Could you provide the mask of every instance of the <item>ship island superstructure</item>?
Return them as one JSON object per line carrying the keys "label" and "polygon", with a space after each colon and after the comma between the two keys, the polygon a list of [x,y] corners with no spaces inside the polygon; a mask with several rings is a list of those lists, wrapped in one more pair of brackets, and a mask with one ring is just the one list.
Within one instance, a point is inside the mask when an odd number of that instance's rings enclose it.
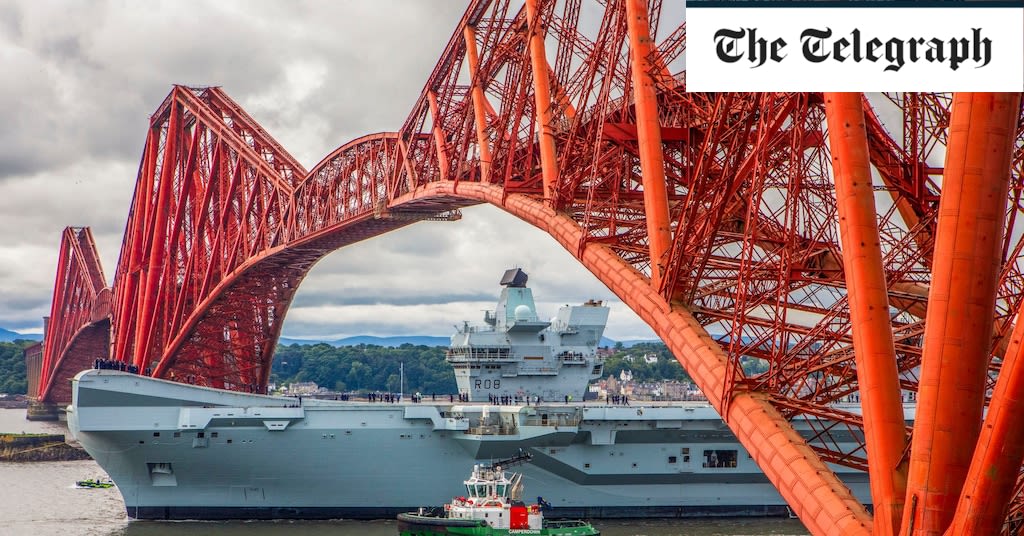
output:
{"label": "ship island superstructure", "polygon": [[[528,451],[533,460],[520,469],[525,486],[551,504],[550,517],[669,517],[722,515],[785,515],[787,505],[711,406],[701,402],[636,403],[630,406],[583,400],[583,390],[602,364],[591,351],[603,330],[608,308],[595,303],[562,309],[547,327],[541,327],[524,281],[507,272],[512,284],[505,284],[491,330],[461,330],[453,337],[451,359],[470,349],[507,349],[509,358],[455,357],[452,364],[468,363],[458,389],[469,397],[392,403],[284,397],[226,391],[111,370],[87,370],[73,380],[73,403],[67,408],[70,431],[117,485],[130,517],[146,519],[390,518],[419,507],[444,504],[462,491],[465,468]],[[862,501],[871,502],[866,473],[836,466],[837,473]],[[553,371],[532,375],[526,356],[542,355]],[[831,438],[854,449],[860,443],[836,430]],[[583,354],[583,366],[561,360],[565,352]],[[796,423],[798,433],[814,437],[810,425]],[[488,390],[482,382],[489,377],[502,383]],[[857,412],[860,408],[851,404],[842,409]]]}
{"label": "ship island superstructure", "polygon": [[597,356],[596,350],[608,320],[609,309],[599,301],[590,300],[581,305],[561,307],[552,321],[539,320],[531,288],[526,286],[529,276],[519,268],[505,271],[500,283],[503,287],[495,310],[484,312],[484,326],[474,326],[465,321],[452,337],[446,358],[453,368],[459,392],[470,402],[510,401],[514,403],[583,399],[589,381],[601,377],[603,370],[603,360]]}

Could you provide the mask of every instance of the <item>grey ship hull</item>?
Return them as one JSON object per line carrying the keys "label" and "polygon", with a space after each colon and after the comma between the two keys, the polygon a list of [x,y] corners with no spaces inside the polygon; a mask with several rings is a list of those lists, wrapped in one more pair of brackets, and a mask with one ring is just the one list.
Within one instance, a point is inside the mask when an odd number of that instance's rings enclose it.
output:
{"label": "grey ship hull", "polygon": [[[507,456],[523,448],[534,454],[532,463],[520,467],[528,496],[543,496],[554,508],[553,516],[612,517],[674,517],[720,515],[782,515],[786,504],[710,407],[691,403],[644,407],[595,404],[515,406],[429,402],[392,404],[312,400],[254,395],[197,387],[114,371],[96,370],[79,373],[74,382],[74,401],[68,409],[68,424],[76,438],[117,484],[131,518],[150,519],[295,518],[390,518],[399,512],[441,504],[464,492],[460,481],[472,464]],[[869,492],[864,472],[839,472],[860,500],[868,500]],[[705,451],[735,455],[735,466],[705,467]]]}

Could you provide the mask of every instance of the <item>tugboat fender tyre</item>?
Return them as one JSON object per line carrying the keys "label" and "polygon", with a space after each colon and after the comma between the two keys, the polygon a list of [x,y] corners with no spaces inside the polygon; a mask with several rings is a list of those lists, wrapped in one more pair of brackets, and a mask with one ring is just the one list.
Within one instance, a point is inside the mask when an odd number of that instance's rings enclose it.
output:
{"label": "tugboat fender tyre", "polygon": [[482,526],[486,523],[482,520],[468,519],[457,519],[426,516],[410,513],[399,513],[397,519],[400,523],[404,523],[431,526],[438,527],[438,526],[457,527],[475,527]]}

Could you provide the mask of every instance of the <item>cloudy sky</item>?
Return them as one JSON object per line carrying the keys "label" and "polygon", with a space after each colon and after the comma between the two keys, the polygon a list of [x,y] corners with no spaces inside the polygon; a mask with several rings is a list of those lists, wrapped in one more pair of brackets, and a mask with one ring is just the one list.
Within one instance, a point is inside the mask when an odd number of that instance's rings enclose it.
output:
{"label": "cloudy sky", "polygon": [[[236,1],[90,1],[10,0],[0,3],[0,103],[0,317],[0,327],[26,332],[41,332],[41,317],[49,313],[60,233],[65,226],[91,226],[109,282],[113,277],[150,115],[175,84],[221,86],[308,169],[339,145],[370,132],[396,130],[406,117],[462,13],[466,2],[454,0]],[[284,336],[313,338],[358,335],[448,335],[461,320],[479,321],[483,310],[493,307],[502,271],[517,265],[529,273],[541,317],[553,317],[558,306],[592,298],[608,300],[612,309],[606,335],[617,340],[654,338],[653,332],[608,290],[547,235],[492,207],[473,207],[456,223],[422,223],[333,253],[316,266],[299,290],[284,327]]]}

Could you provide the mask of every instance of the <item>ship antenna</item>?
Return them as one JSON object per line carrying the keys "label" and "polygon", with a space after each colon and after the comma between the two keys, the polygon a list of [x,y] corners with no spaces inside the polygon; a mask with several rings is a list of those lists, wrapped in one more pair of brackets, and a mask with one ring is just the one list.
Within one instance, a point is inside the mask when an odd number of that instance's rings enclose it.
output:
{"label": "ship antenna", "polygon": [[532,459],[532,454],[520,448],[514,456],[504,459],[500,459],[491,463],[490,467],[495,470],[501,470],[495,468],[504,467],[508,467],[528,462]]}

